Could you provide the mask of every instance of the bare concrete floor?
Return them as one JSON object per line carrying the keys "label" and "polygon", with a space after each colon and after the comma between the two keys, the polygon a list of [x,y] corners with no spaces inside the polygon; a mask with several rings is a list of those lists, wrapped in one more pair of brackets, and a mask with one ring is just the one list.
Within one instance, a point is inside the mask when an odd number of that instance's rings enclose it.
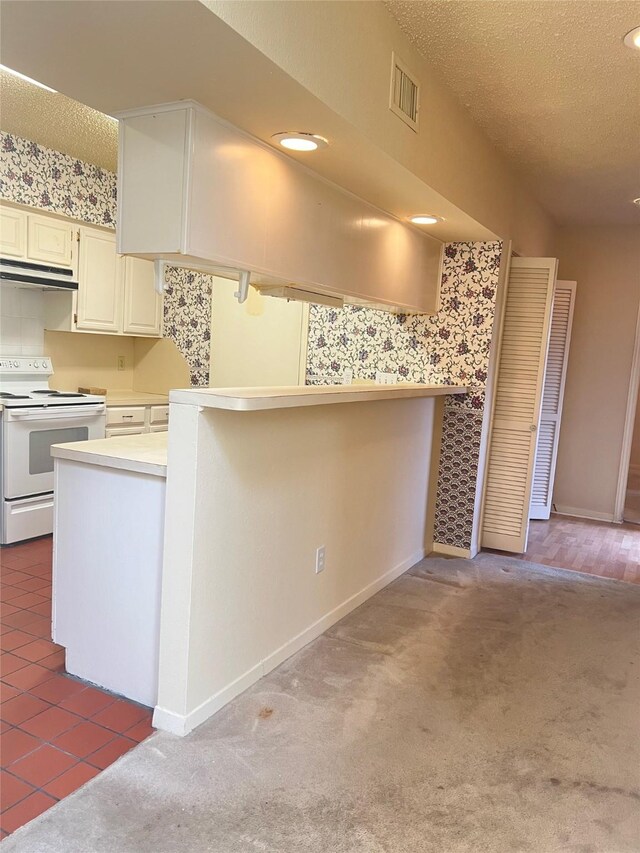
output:
{"label": "bare concrete floor", "polygon": [[472,561],[433,559],[424,561],[327,632],[185,739],[158,733],[76,793],[3,842],[1,853],[178,853],[266,851],[270,853],[372,853],[562,851],[621,853],[640,850],[639,661],[640,587],[490,555]]}

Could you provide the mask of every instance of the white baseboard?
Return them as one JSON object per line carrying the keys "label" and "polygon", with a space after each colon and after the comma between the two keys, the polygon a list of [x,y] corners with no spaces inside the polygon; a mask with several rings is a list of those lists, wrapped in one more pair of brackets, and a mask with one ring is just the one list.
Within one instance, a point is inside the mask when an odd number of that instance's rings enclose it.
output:
{"label": "white baseboard", "polygon": [[471,550],[445,544],[434,542],[432,553],[447,556],[458,557],[467,559],[471,559],[474,555]]}
{"label": "white baseboard", "polygon": [[553,511],[557,514],[579,518],[609,522],[613,523],[615,520],[613,513],[601,513],[581,508],[572,507],[561,505],[556,505]]}
{"label": "white baseboard", "polygon": [[181,715],[158,706],[154,709],[153,726],[158,729],[182,736],[187,734],[214,714],[264,676],[320,635],[330,627],[424,558],[425,554],[424,550],[420,550],[370,583],[288,641],[250,669],[216,693],[186,715]]}

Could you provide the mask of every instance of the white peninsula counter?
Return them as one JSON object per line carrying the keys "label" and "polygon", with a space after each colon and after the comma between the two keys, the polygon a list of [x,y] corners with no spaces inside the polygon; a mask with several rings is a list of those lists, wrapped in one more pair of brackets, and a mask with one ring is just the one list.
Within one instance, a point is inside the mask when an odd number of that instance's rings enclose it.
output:
{"label": "white peninsula counter", "polygon": [[[400,384],[175,390],[170,393],[170,432],[55,446],[57,488],[54,557],[54,639],[66,647],[69,671],[154,707],[154,726],[184,735],[265,674],[421,559],[425,552],[436,398],[468,390],[458,386]],[[324,548],[324,566],[317,555]]]}
{"label": "white peninsula counter", "polygon": [[71,673],[148,706],[155,706],[157,692],[159,625],[166,481],[167,431],[64,444],[52,447],[55,472],[53,582],[53,638],[66,649],[66,669]]}

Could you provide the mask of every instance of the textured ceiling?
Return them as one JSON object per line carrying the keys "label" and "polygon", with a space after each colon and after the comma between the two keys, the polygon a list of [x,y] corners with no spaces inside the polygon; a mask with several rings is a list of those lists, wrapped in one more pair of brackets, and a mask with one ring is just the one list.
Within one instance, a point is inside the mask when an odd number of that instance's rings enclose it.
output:
{"label": "textured ceiling", "polygon": [[404,31],[496,145],[515,165],[541,202],[560,223],[640,223],[640,209],[630,201],[640,195],[640,52],[627,49],[621,42],[625,34],[640,23],[640,3],[619,0],[390,0],[385,3]]}
{"label": "textured ceiling", "polygon": [[113,119],[60,93],[51,93],[4,71],[0,71],[0,129],[109,170],[117,171],[118,124]]}

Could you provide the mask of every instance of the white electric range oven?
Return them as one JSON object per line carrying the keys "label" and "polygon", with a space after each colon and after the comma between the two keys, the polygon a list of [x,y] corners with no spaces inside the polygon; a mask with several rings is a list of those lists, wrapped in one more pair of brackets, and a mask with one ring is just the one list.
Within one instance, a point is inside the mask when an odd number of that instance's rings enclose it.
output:
{"label": "white electric range oven", "polygon": [[2,485],[2,516],[0,522],[0,544],[5,545],[51,533],[53,529],[54,473],[50,449],[52,444],[101,438],[105,437],[106,406],[104,397],[71,392],[60,392],[49,389],[48,380],[53,371],[50,358],[38,356],[2,356],[0,360],[0,402],[2,406],[0,460],[0,474]]}

